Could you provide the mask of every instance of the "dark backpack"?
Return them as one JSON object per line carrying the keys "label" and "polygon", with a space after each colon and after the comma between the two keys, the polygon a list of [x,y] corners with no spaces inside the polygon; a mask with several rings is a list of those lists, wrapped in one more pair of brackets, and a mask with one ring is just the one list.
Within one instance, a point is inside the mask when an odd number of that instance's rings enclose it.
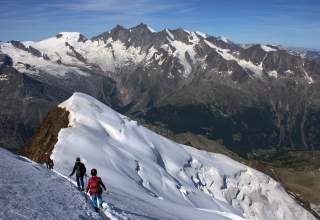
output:
{"label": "dark backpack", "polygon": [[76,175],[79,176],[83,176],[85,172],[85,169],[84,164],[83,164],[80,162],[76,164]]}

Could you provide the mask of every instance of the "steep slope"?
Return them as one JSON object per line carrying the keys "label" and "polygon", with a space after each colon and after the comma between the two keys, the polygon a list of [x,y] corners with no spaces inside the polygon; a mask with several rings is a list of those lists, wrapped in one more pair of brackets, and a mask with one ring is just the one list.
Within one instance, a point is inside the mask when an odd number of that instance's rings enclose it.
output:
{"label": "steep slope", "polygon": [[22,157],[13,154],[1,148],[0,149],[0,171],[1,175],[0,182],[1,187],[0,188],[0,219],[32,219],[36,220],[51,219],[57,219],[61,220],[66,219],[72,219],[76,220],[83,219],[104,219],[92,211],[91,207],[86,202],[83,196],[81,196],[75,188],[71,186],[69,182],[60,176],[54,173],[49,171],[44,167],[36,163]]}
{"label": "steep slope", "polygon": [[[147,209],[143,210],[146,216],[157,218],[164,209],[168,216],[162,219],[240,219],[244,218],[257,219],[315,219],[311,215],[293,200],[278,183],[269,177],[255,170],[222,155],[200,151],[188,146],[178,144],[156,134],[124,116],[117,113],[92,97],[77,92],[73,96],[59,106],[69,112],[69,127],[61,129],[58,136],[58,141],[55,145],[51,157],[55,162],[57,170],[64,174],[68,174],[76,156],[80,156],[90,169],[95,167],[113,192],[117,195],[125,195],[132,201],[142,201],[150,206],[157,207],[158,212],[151,214]],[[118,201],[115,205],[122,203],[122,201]]]}
{"label": "steep slope", "polygon": [[316,82],[310,86],[303,83],[298,83],[293,80],[272,81],[268,83],[262,82],[250,82],[237,86],[221,85],[221,78],[217,77],[215,82],[206,81],[202,78],[200,84],[196,82],[188,87],[184,87],[169,96],[165,97],[157,106],[150,107],[147,111],[138,116],[154,124],[162,124],[175,133],[181,133],[189,131],[195,134],[199,134],[204,135],[211,139],[218,140],[235,152],[245,157],[255,149],[267,149],[273,147],[285,147],[293,149],[319,149],[319,127],[317,122],[319,119],[320,102],[318,89],[320,84]]}

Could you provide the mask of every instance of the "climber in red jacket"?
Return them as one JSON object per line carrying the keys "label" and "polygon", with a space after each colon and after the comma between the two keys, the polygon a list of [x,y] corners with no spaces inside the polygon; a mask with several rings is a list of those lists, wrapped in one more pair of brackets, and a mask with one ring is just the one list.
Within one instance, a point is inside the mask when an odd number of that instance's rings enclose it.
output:
{"label": "climber in red jacket", "polygon": [[106,188],[100,177],[97,176],[97,171],[96,169],[92,169],[91,172],[92,177],[89,178],[86,191],[87,193],[88,191],[92,199],[92,203],[95,210],[96,211],[98,211],[100,206],[102,209],[102,203],[103,203],[101,195],[102,193],[102,187],[106,192]]}

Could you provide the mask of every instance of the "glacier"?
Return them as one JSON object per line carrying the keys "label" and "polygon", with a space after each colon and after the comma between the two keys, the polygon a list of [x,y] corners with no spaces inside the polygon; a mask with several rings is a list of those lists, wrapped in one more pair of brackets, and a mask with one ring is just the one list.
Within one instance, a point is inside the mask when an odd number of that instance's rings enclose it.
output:
{"label": "glacier", "polygon": [[[75,93],[73,96],[58,106],[69,111],[69,128],[64,128],[59,132],[58,139],[51,156],[55,163],[55,170],[63,175],[69,174],[76,157],[80,157],[88,169],[96,168],[109,190],[109,194],[103,194],[104,199],[114,208],[109,208],[107,212],[114,211],[113,215],[121,218],[136,219],[239,219],[300,219],[315,219],[312,215],[304,209],[292,198],[287,193],[280,184],[268,176],[249,167],[220,154],[211,153],[176,143],[145,128],[138,123],[118,113],[92,97],[81,93]],[[115,212],[115,207],[119,207],[123,210],[135,207],[135,210],[126,211],[119,217],[119,213]],[[131,213],[138,212],[137,216]]]}

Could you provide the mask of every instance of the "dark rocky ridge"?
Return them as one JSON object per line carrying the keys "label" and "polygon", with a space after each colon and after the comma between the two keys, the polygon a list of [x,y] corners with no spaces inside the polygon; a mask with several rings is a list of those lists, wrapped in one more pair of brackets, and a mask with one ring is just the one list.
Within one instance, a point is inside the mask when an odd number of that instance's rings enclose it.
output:
{"label": "dark rocky ridge", "polygon": [[40,127],[36,130],[35,134],[28,144],[19,150],[19,153],[37,162],[42,162],[43,155],[47,152],[50,156],[53,149],[58,140],[58,134],[61,129],[68,127],[69,121],[69,112],[63,109],[58,107],[54,107],[48,114],[45,118]]}

